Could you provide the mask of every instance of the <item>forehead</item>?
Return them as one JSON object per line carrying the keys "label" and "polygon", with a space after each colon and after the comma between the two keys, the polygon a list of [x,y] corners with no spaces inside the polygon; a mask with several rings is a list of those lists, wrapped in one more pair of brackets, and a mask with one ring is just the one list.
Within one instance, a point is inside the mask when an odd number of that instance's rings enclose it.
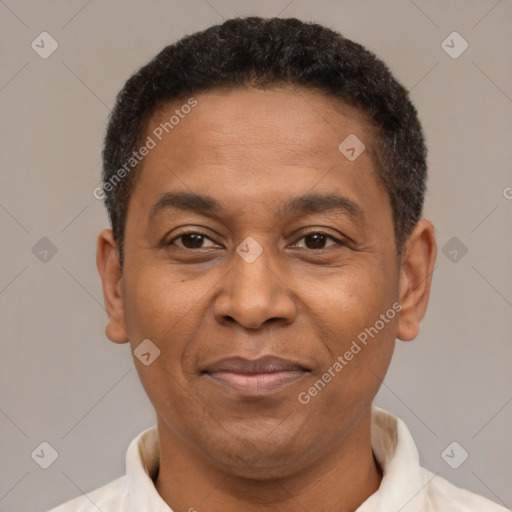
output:
{"label": "forehead", "polygon": [[[391,211],[387,193],[375,174],[371,140],[371,128],[363,112],[319,91],[304,88],[281,87],[264,90],[247,88],[208,91],[172,102],[159,109],[147,124],[144,139],[151,138],[155,146],[142,161],[130,202],[138,204],[140,209],[151,211],[164,194],[170,192],[191,192],[216,198],[224,207],[224,213],[254,223],[256,217],[279,216],[283,206],[292,199],[312,192],[342,195],[360,207],[365,212],[369,209],[380,213],[377,223],[389,223],[390,215],[382,215],[382,210]],[[339,149],[349,137],[349,141],[360,140],[366,149],[355,159],[350,159]]]}
{"label": "forehead", "polygon": [[[189,100],[185,98],[173,102],[158,110],[152,117],[146,129],[148,135],[153,134],[159,144],[172,149],[174,158],[193,163],[207,157],[210,162],[220,159],[224,165],[227,159],[246,158],[250,153],[256,157],[266,152],[276,152],[276,157],[284,164],[296,165],[301,162],[307,165],[309,159],[314,166],[333,164],[341,155],[338,147],[346,137],[352,134],[365,141],[366,151],[364,161],[368,162],[373,154],[370,139],[373,131],[362,111],[318,90],[291,86],[276,86],[265,90],[254,88],[216,89],[193,96],[197,104],[193,109],[184,108]],[[200,152],[190,152],[190,145],[200,148]]]}

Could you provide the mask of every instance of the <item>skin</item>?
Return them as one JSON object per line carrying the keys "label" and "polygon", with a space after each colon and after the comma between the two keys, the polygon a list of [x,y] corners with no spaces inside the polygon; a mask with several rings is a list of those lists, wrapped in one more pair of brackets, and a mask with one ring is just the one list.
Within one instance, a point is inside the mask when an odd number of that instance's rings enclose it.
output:
{"label": "skin", "polygon": [[[432,222],[421,218],[408,238],[400,267],[397,260],[390,199],[375,173],[371,147],[371,128],[362,112],[318,91],[276,87],[264,90],[248,88],[195,94],[198,105],[145,157],[130,199],[126,224],[123,269],[119,264],[117,246],[110,229],[99,234],[97,258],[109,320],[105,335],[116,344],[130,342],[132,350],[147,338],[160,348],[161,354],[147,367],[134,357],[140,379],[155,409],[160,438],[161,460],[156,489],[174,511],[257,511],[353,511],[378,489],[382,476],[370,446],[371,405],[389,366],[396,339],[414,340],[426,310],[437,248]],[[310,370],[299,379],[273,393],[254,397],[242,396],[200,373],[207,365],[224,357],[240,356],[251,360],[269,354],[298,362]],[[398,301],[403,309],[306,405],[298,401],[298,393],[307,391],[366,328],[371,326]],[[358,219],[338,210],[286,215],[279,208],[294,197],[309,193],[342,195],[358,205],[365,213]],[[207,194],[222,203],[223,209],[215,214],[168,209],[150,218],[152,208],[164,192]],[[365,142],[366,150],[352,163],[337,148],[350,133]],[[250,235],[264,250],[254,262],[248,264],[235,250]],[[185,102],[174,102],[151,118],[145,137]],[[186,231],[208,235],[192,245],[190,237],[174,238]],[[310,236],[320,232],[328,237]]]}

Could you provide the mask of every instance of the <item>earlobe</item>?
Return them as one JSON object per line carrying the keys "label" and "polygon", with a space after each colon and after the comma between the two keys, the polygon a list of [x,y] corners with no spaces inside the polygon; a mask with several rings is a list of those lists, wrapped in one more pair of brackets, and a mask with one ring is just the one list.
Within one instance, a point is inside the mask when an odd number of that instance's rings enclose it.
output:
{"label": "earlobe", "polygon": [[122,270],[119,263],[117,245],[114,239],[113,232],[109,229],[105,229],[98,235],[97,254],[96,261],[98,270],[102,283],[105,307],[108,315],[108,321],[105,330],[107,338],[116,343],[125,343],[129,341],[125,325],[124,314],[123,283]]}
{"label": "earlobe", "polygon": [[397,332],[397,337],[404,341],[411,341],[418,335],[421,323],[427,308],[430,292],[433,272],[437,251],[434,228],[431,222],[426,219],[419,219],[407,240],[403,255],[400,275],[399,290],[400,303],[403,305],[400,313]]}

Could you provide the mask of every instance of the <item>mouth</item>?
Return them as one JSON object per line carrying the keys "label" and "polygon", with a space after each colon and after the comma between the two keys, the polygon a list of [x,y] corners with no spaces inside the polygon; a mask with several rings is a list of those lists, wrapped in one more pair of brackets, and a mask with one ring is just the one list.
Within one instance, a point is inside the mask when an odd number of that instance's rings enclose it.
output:
{"label": "mouth", "polygon": [[276,357],[265,357],[255,360],[250,360],[238,357],[221,360],[208,366],[202,373],[222,386],[242,395],[249,396],[259,396],[274,393],[296,382],[306,375],[310,370],[297,363]]}

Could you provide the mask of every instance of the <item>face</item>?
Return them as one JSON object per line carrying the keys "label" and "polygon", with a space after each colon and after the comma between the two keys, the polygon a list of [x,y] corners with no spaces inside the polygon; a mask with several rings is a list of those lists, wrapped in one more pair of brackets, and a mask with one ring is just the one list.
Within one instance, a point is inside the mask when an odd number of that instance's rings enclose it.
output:
{"label": "face", "polygon": [[[129,202],[124,243],[124,267],[118,283],[119,299],[111,314],[110,339],[120,342],[129,340],[133,350],[146,338],[160,350],[160,355],[147,366],[134,358],[141,381],[156,411],[161,435],[229,473],[253,477],[286,475],[331,452],[340,440],[352,435],[370,407],[388,367],[404,313],[400,312],[401,290],[390,200],[376,176],[371,150],[370,129],[361,112],[319,92],[303,89],[277,88],[265,90],[243,89],[195,94],[196,106],[182,110],[187,101],[173,103],[152,117],[143,140],[149,136],[157,144],[145,156]],[[353,133],[367,147],[354,161],[350,148],[343,153],[338,145]],[[178,108],[181,117],[168,134],[160,128]]]}

